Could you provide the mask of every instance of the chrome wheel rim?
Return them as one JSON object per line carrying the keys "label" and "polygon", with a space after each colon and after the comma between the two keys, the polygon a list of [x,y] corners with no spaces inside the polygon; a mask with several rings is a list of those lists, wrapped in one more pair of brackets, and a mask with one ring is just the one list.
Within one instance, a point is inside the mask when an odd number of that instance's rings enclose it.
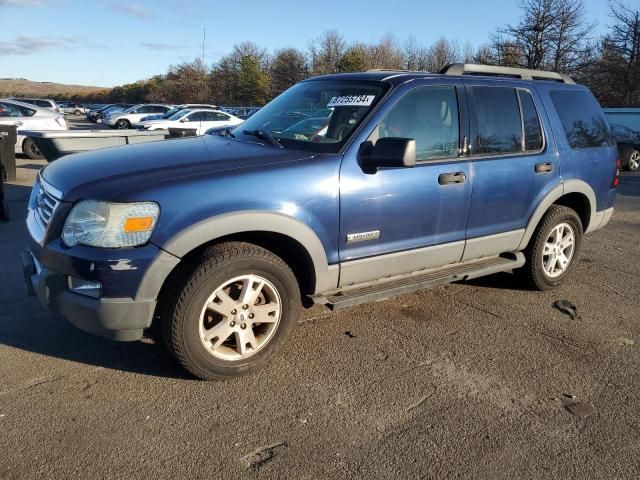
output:
{"label": "chrome wheel rim", "polygon": [[123,121],[119,121],[117,124],[118,129],[128,129],[128,127],[127,123]]}
{"label": "chrome wheel rim", "polygon": [[629,166],[630,170],[634,171],[637,170],[640,166],[640,152],[637,151],[633,151],[630,157],[629,162]]}
{"label": "chrome wheel rim", "polygon": [[563,274],[568,268],[572,259],[575,248],[575,235],[573,227],[567,223],[560,223],[553,228],[545,242],[543,250],[542,261],[542,266],[546,275],[551,278],[556,278]]}
{"label": "chrome wheel rim", "polygon": [[274,285],[262,276],[251,274],[236,277],[219,286],[207,300],[202,308],[199,321],[199,336],[203,346],[214,357],[228,361],[242,360],[256,354],[268,344],[278,327],[282,312],[280,295]]}

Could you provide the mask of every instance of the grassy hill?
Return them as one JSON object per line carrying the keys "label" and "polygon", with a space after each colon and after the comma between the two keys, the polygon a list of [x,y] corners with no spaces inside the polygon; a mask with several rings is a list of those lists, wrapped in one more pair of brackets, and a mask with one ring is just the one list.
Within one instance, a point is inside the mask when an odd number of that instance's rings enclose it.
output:
{"label": "grassy hill", "polygon": [[31,96],[43,98],[47,97],[62,98],[69,98],[73,96],[78,96],[82,97],[101,93],[107,93],[110,88],[76,85],[69,85],[50,82],[36,82],[24,79],[0,79],[0,97],[7,96]]}

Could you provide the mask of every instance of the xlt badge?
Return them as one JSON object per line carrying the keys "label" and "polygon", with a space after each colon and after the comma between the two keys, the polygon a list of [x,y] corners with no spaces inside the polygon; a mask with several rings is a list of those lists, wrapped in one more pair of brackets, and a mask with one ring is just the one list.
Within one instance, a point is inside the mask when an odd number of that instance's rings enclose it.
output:
{"label": "xlt badge", "polygon": [[347,244],[360,242],[365,241],[375,240],[380,237],[380,233],[379,229],[374,231],[365,232],[349,234],[347,236]]}

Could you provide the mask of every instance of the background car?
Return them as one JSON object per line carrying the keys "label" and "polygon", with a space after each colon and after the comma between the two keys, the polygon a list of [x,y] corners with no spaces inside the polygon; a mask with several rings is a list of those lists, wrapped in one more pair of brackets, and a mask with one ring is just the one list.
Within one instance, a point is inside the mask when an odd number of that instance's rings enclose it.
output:
{"label": "background car", "polygon": [[75,116],[80,116],[86,113],[88,110],[86,107],[80,104],[72,102],[62,102],[58,105],[62,112],[63,113],[68,114],[72,114]]}
{"label": "background car", "polygon": [[172,106],[160,104],[138,104],[122,112],[114,113],[104,116],[103,123],[113,128],[122,129],[129,129],[135,126],[137,126],[141,119],[150,114],[163,114],[172,109]]}
{"label": "background car", "polygon": [[140,119],[138,126],[141,127],[142,122],[152,120],[167,119],[172,116],[179,111],[185,109],[210,109],[214,110],[220,108],[216,106],[209,104],[181,104],[183,105],[178,105],[163,114],[152,114],[144,117]]}
{"label": "background car", "polygon": [[621,125],[611,124],[611,129],[618,146],[620,152],[621,164],[627,171],[636,171],[640,169],[640,131],[636,131],[628,127]]}
{"label": "background car", "polygon": [[111,113],[123,111],[133,106],[132,104],[109,104],[100,107],[94,110],[89,111],[86,115],[87,119],[93,123],[100,123],[103,121],[103,117]]}
{"label": "background car", "polygon": [[55,101],[50,99],[39,99],[19,97],[11,97],[11,100],[13,100],[24,103],[33,105],[42,108],[48,109],[56,112],[61,113],[61,111],[59,107]]}
{"label": "background car", "polygon": [[140,123],[147,130],[151,130],[168,129],[174,127],[179,127],[183,129],[194,129],[196,135],[203,135],[209,129],[222,127],[233,126],[241,124],[243,120],[227,113],[218,110],[204,109],[182,109],[168,119],[152,120]]}
{"label": "background car", "polygon": [[32,159],[40,159],[44,158],[31,139],[20,133],[25,130],[42,130],[46,131],[59,130],[67,130],[67,125],[63,114],[22,102],[18,102],[12,99],[0,99],[0,124],[17,126],[17,140],[15,148],[15,152],[19,154],[23,153]]}

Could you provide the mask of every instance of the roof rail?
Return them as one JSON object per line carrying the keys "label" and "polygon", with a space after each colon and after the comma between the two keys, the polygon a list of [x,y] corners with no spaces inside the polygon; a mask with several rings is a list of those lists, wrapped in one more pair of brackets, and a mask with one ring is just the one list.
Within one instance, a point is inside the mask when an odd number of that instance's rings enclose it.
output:
{"label": "roof rail", "polygon": [[474,64],[453,63],[446,66],[439,73],[449,75],[489,75],[519,78],[526,80],[548,80],[566,83],[567,84],[575,84],[575,82],[570,76],[554,72],[521,68],[517,68]]}
{"label": "roof rail", "polygon": [[415,73],[424,73],[422,72],[416,72],[411,70],[403,69],[395,69],[381,68],[378,68],[374,69],[368,69],[367,72],[394,72]]}

